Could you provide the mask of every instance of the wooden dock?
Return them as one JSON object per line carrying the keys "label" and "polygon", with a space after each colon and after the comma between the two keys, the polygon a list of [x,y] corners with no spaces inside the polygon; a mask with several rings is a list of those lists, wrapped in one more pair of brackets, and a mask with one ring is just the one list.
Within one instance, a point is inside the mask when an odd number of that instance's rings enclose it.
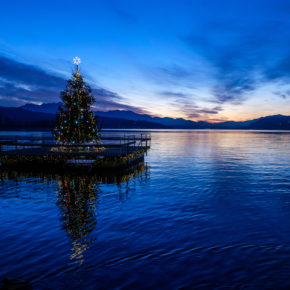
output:
{"label": "wooden dock", "polygon": [[33,167],[37,168],[48,167],[67,169],[73,167],[87,167],[99,170],[110,170],[114,169],[118,170],[127,168],[131,166],[144,161],[144,155],[149,149],[151,145],[151,136],[148,134],[142,134],[138,135],[110,136],[102,136],[99,143],[75,144],[67,145],[59,144],[51,137],[42,137],[40,138],[28,136],[0,136],[0,161],[2,167]]}

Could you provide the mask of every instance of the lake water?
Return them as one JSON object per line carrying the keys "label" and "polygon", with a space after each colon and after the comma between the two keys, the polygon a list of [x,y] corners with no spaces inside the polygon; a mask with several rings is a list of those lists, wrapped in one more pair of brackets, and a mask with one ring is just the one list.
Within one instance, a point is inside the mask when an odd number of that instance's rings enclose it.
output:
{"label": "lake water", "polygon": [[152,146],[146,157],[146,166],[119,181],[100,179],[94,176],[48,175],[1,171],[0,190],[0,278],[17,278],[29,281],[34,289],[152,288],[205,287],[269,288],[290,287],[290,132],[234,131],[151,131]]}

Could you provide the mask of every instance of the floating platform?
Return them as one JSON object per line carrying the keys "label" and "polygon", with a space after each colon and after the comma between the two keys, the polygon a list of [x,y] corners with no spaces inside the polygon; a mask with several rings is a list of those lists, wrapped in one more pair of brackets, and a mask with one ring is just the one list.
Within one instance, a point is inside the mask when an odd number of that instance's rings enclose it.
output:
{"label": "floating platform", "polygon": [[107,137],[103,136],[98,144],[89,143],[85,144],[80,144],[66,145],[58,144],[52,137],[40,138],[21,136],[22,137],[0,136],[0,160],[2,168],[27,168],[65,170],[72,168],[86,168],[91,170],[104,171],[116,171],[125,170],[140,163],[144,162],[144,156],[150,148],[151,142],[151,138],[149,134],[140,134],[139,136],[131,135],[120,137],[111,136]]}

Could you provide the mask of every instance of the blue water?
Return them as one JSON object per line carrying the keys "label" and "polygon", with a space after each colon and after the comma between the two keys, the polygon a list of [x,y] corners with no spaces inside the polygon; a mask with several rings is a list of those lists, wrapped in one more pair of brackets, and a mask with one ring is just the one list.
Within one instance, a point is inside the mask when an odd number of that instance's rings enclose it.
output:
{"label": "blue water", "polygon": [[0,278],[17,278],[29,281],[34,289],[152,288],[204,287],[271,288],[290,287],[290,132],[224,131],[152,131],[152,148],[146,157],[146,166],[119,181],[100,179],[96,176],[46,175],[2,171],[0,185]]}

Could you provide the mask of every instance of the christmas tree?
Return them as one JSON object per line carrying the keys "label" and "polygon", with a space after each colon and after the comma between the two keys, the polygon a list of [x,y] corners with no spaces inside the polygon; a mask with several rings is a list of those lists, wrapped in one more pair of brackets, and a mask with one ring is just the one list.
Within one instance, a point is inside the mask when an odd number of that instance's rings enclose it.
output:
{"label": "christmas tree", "polygon": [[62,144],[82,144],[86,142],[93,142],[99,143],[100,135],[97,125],[97,118],[90,109],[90,107],[94,102],[94,98],[91,93],[91,89],[84,81],[79,71],[78,66],[81,60],[77,57],[73,59],[76,66],[76,70],[73,74],[73,78],[67,81],[66,89],[60,93],[61,95],[63,103],[63,107],[59,107],[59,112],[57,113],[56,120],[57,125],[54,134],[55,138]]}

